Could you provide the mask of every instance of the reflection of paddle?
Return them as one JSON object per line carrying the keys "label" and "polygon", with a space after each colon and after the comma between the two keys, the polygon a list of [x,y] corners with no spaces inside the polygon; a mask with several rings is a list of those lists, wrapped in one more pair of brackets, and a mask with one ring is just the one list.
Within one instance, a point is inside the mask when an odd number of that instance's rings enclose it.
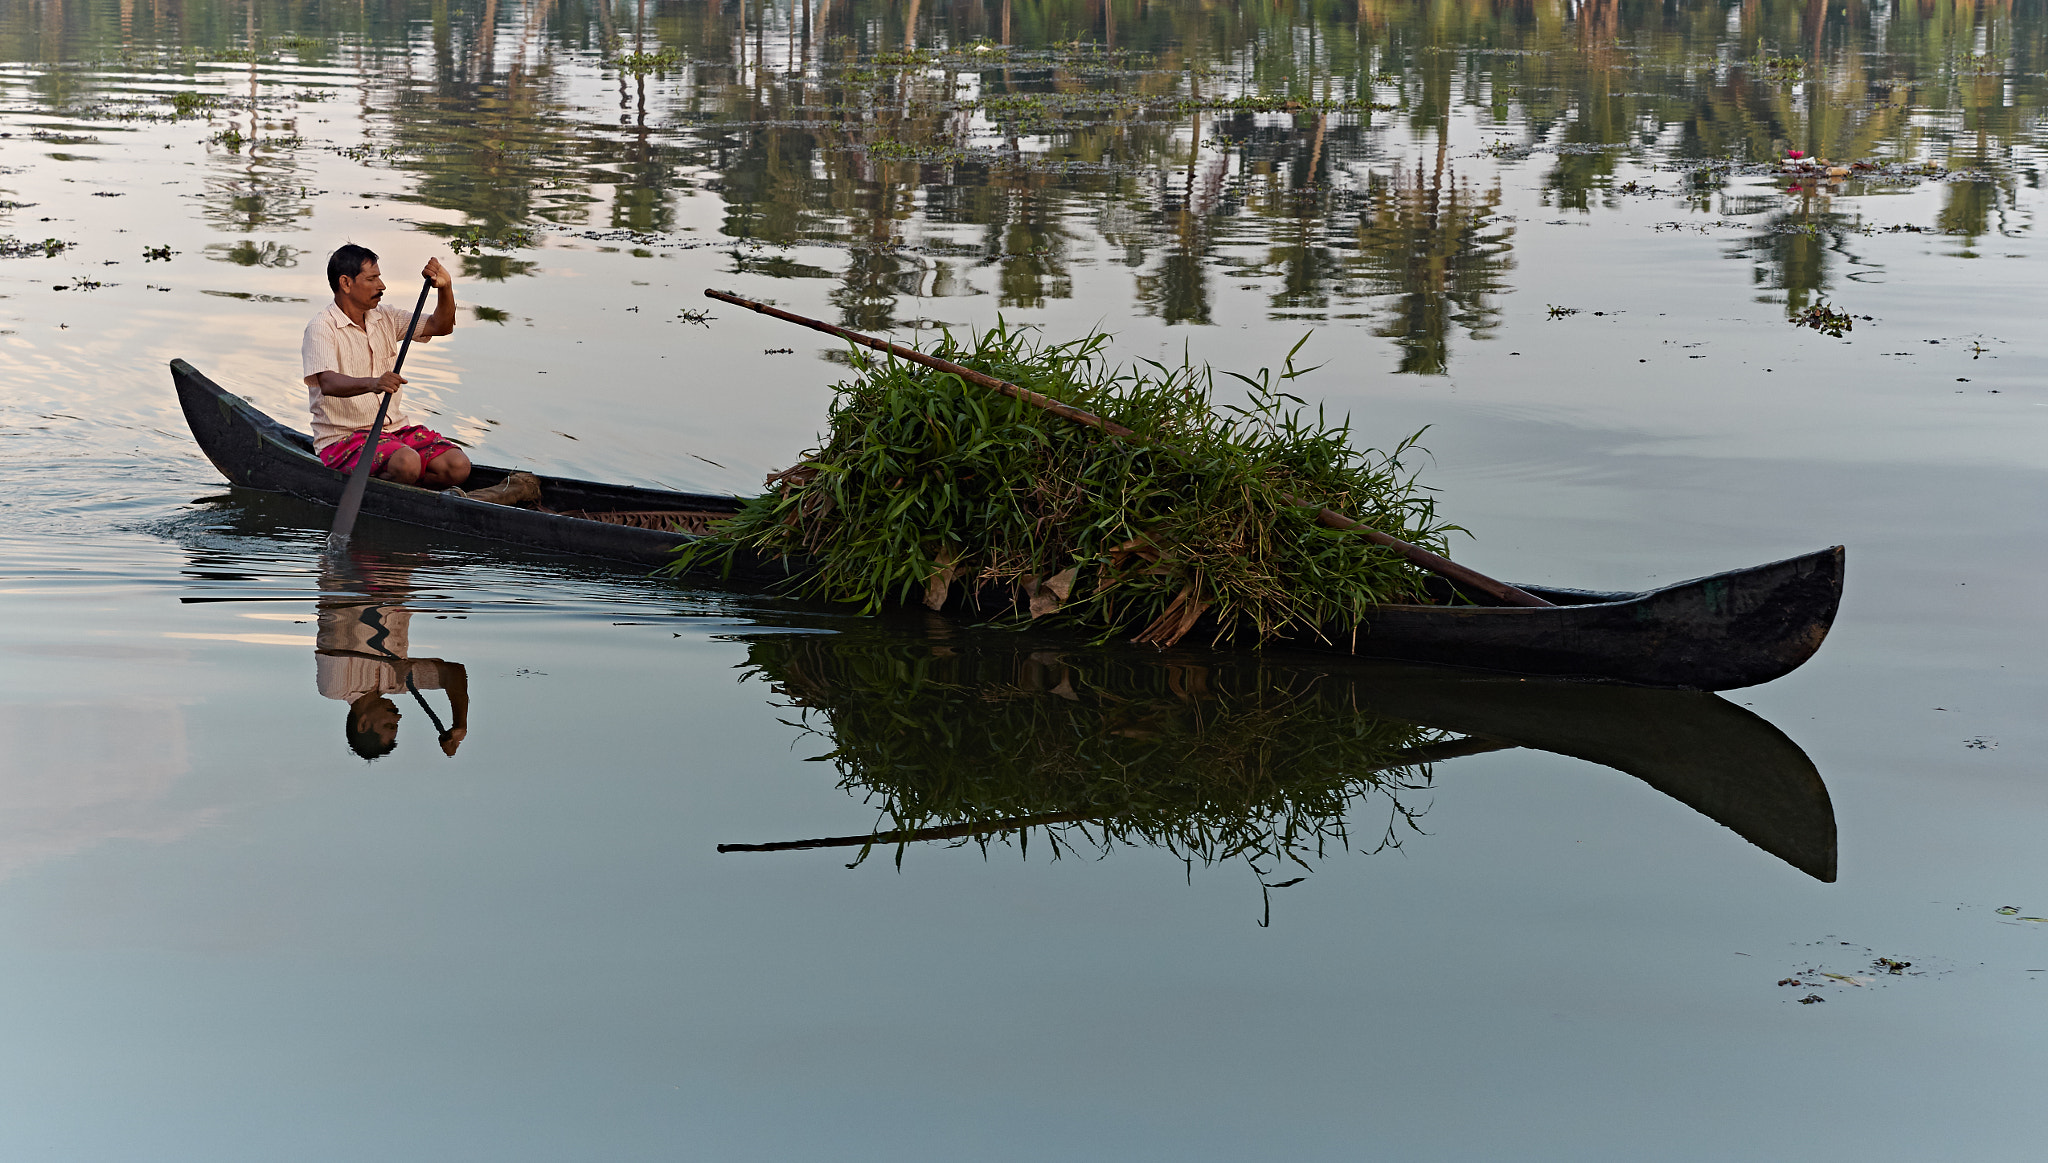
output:
{"label": "reflection of paddle", "polygon": [[[338,506],[335,520],[326,545],[327,553],[338,553],[346,548],[365,492],[380,440],[392,393],[385,392],[380,401],[375,418],[349,477]],[[429,291],[434,287],[431,279],[426,278],[391,373],[396,374],[402,369]]]}
{"label": "reflection of paddle", "polygon": [[438,738],[445,740],[448,731],[416,685],[408,667],[405,676],[406,685],[435,728]]}

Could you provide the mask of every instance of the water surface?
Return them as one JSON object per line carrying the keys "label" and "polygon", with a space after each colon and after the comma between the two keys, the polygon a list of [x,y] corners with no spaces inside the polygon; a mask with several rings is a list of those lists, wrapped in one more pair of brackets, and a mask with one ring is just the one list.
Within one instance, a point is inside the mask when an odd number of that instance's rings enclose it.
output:
{"label": "water surface", "polygon": [[[2040,768],[2043,389],[2039,214],[2047,21],[2039,4],[1005,4],[399,3],[361,7],[0,0],[0,234],[28,252],[0,263],[0,909],[0,1145],[8,1157],[66,1159],[875,1157],[2034,1158],[2048,944],[2048,798]],[[843,363],[819,337],[705,302],[711,285],[898,338],[997,320],[1115,332],[1117,356],[1273,366],[1306,332],[1304,393],[1385,445],[1424,427],[1442,511],[1473,532],[1457,556],[1515,581],[1633,590],[1844,542],[1850,578],[1840,622],[1814,662],[1766,688],[1636,703],[1511,694],[1323,659],[1144,653],[818,609],[366,524],[352,574],[321,572],[319,510],[227,489],[187,436],[164,367],[176,356],[296,424],[298,331],[324,299],[323,256],[345,238],[377,248],[392,273],[459,259],[460,330],[412,354],[415,401],[482,462],[611,481],[745,493],[812,441]],[[469,727],[451,757],[408,692],[389,756],[359,759],[316,657],[323,631],[368,615],[403,632],[444,727],[459,666]],[[1855,167],[1840,179],[1782,171],[1788,149]],[[1839,338],[1786,321],[1821,304],[1853,317]],[[884,832],[878,845],[719,851]]]}

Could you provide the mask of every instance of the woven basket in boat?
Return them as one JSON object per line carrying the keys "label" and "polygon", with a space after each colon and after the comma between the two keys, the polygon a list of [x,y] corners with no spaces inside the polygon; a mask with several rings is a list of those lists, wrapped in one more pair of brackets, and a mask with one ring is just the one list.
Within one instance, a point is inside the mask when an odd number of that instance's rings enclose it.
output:
{"label": "woven basket in boat", "polygon": [[670,510],[626,511],[542,510],[570,517],[661,531],[702,535],[708,532],[709,522],[732,515],[726,512]]}

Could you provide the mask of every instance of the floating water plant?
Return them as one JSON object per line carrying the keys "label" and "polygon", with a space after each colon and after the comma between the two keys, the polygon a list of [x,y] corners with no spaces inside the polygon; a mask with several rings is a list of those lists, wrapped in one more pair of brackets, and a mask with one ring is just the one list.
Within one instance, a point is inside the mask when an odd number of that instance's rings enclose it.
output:
{"label": "floating water plant", "polygon": [[1807,327],[1838,338],[1853,328],[1854,316],[1838,311],[1824,301],[1808,307],[1805,311],[1792,315],[1789,321],[1799,326]]}
{"label": "floating water plant", "polygon": [[1439,551],[1449,530],[1402,460],[1415,448],[1413,436],[1386,452],[1354,447],[1348,421],[1332,422],[1282,389],[1300,374],[1291,351],[1279,373],[1229,374],[1246,392],[1243,404],[1217,403],[1213,370],[1192,364],[1111,366],[1104,333],[1056,344],[1002,323],[965,343],[946,332],[933,354],[1096,414],[1136,433],[1124,439],[914,364],[852,352],[853,378],[840,384],[821,446],[768,481],[770,491],[681,551],[670,572],[726,568],[743,556],[798,559],[809,566],[792,585],[805,596],[855,603],[868,610],[919,599],[934,610],[949,604],[1010,625],[1042,618],[1164,646],[1203,626],[1212,637],[1257,639],[1345,630],[1382,603],[1426,601],[1423,575],[1387,548],[1317,523],[1324,505],[1392,536]]}
{"label": "floating water plant", "polygon": [[38,241],[21,240],[10,237],[0,237],[0,258],[29,257],[39,255],[43,257],[54,257],[75,244],[55,238],[48,238]]}
{"label": "floating water plant", "polygon": [[494,231],[478,225],[470,225],[455,231],[448,236],[449,245],[456,253],[479,257],[485,249],[509,250],[534,247],[538,241],[538,231],[531,227],[511,225],[503,226]]}
{"label": "floating water plant", "polygon": [[636,76],[642,76],[654,73],[665,73],[674,69],[679,65],[681,58],[679,50],[674,47],[667,47],[655,52],[638,52],[621,55],[617,60],[618,67],[625,73]]}

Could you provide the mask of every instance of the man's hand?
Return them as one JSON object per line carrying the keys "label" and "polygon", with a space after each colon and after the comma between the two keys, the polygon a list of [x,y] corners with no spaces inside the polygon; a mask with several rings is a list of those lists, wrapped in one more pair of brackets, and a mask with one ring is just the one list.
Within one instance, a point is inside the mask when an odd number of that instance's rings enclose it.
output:
{"label": "man's hand", "polygon": [[440,745],[445,755],[450,757],[454,756],[459,746],[466,738],[466,728],[457,727],[445,731],[439,738]]}
{"label": "man's hand", "polygon": [[395,372],[387,372],[377,379],[374,385],[370,390],[374,392],[395,393],[409,381]]}
{"label": "man's hand", "polygon": [[456,322],[456,306],[452,286],[452,277],[437,258],[430,258],[422,270],[423,277],[438,290],[436,308],[431,316],[421,319],[414,337],[421,340],[452,333]]}

